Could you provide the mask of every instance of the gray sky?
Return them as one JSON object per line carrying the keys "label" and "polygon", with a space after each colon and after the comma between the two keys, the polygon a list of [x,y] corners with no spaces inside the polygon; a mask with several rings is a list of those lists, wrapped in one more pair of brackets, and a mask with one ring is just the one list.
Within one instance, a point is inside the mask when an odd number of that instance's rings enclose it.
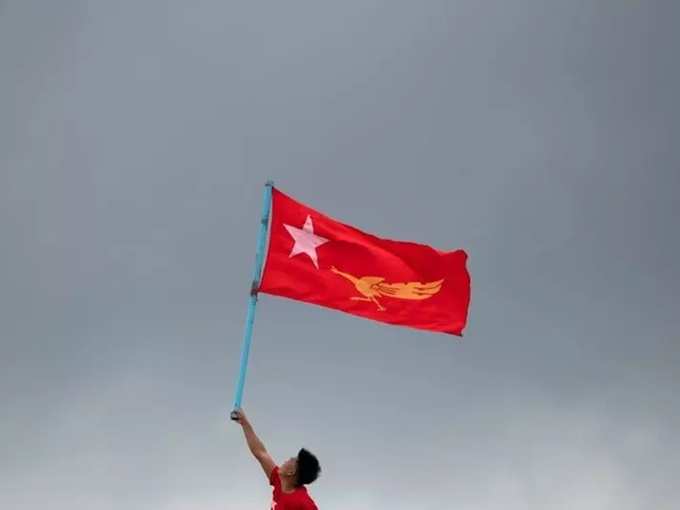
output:
{"label": "gray sky", "polygon": [[306,446],[320,457],[324,474],[310,489],[322,510],[423,509],[489,510],[560,509],[671,510],[679,497],[680,282],[680,212],[679,3],[671,1],[436,1],[414,2],[36,1],[4,0],[0,8],[0,506],[7,509],[268,509],[271,492],[235,425],[229,422],[264,180],[271,177],[283,191],[331,216],[378,235],[468,251],[474,291],[465,339],[387,326],[304,304],[263,296],[259,303],[244,406],[272,454],[280,460]]}

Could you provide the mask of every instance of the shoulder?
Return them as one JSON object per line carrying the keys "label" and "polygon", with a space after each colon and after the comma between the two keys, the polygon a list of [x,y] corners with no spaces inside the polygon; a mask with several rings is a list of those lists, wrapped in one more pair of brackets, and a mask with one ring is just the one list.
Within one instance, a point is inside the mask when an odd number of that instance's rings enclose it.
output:
{"label": "shoulder", "polygon": [[300,489],[300,494],[301,498],[300,498],[302,505],[301,507],[305,510],[318,510],[318,508],[305,487]]}
{"label": "shoulder", "polygon": [[269,478],[269,484],[275,487],[280,486],[280,484],[279,467],[275,465],[272,469]]}

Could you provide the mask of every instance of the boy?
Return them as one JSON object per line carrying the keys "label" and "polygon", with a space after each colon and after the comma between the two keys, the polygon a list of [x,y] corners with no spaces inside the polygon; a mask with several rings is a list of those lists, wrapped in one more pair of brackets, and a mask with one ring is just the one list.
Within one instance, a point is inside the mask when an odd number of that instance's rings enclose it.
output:
{"label": "boy", "polygon": [[273,488],[272,510],[319,510],[307,492],[305,485],[311,483],[316,480],[321,470],[318,460],[313,454],[303,448],[298,452],[297,457],[293,457],[284,462],[279,468],[267,451],[264,445],[255,433],[244,412],[240,409],[232,412],[232,418],[242,426],[246,441],[250,450],[261,465]]}

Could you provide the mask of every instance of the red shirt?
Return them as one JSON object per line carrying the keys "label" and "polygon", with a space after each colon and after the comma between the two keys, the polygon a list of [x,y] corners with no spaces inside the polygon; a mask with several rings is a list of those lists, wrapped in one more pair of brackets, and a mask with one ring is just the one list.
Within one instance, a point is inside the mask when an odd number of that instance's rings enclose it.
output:
{"label": "red shirt", "polygon": [[288,493],[282,491],[278,465],[272,471],[269,482],[273,487],[273,500],[271,506],[271,510],[319,510],[314,502],[308,494],[307,490],[304,486],[298,487],[292,492]]}

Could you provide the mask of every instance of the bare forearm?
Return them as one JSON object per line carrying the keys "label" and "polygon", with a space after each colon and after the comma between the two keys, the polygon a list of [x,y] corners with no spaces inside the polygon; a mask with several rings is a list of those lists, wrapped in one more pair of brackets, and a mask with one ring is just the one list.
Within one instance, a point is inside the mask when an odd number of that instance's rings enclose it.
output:
{"label": "bare forearm", "polygon": [[270,478],[273,471],[276,466],[275,462],[266,450],[265,446],[255,433],[243,410],[239,409],[233,412],[232,418],[241,425],[246,439],[247,444],[251,452],[261,465],[267,477]]}
{"label": "bare forearm", "polygon": [[259,453],[266,452],[266,448],[262,442],[256,434],[253,428],[249,422],[245,422],[247,423],[242,423],[242,428],[249,448],[251,452],[255,455]]}

